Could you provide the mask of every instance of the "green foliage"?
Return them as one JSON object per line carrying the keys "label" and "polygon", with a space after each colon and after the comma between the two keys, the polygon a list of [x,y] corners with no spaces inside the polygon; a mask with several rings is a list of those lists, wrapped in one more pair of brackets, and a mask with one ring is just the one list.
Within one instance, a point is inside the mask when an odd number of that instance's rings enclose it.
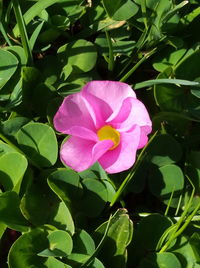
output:
{"label": "green foliage", "polygon": [[20,147],[30,159],[34,162],[39,166],[46,167],[51,166],[56,163],[57,157],[57,150],[58,152],[56,137],[52,129],[48,126],[44,124],[38,123],[29,123],[21,128],[18,132],[17,135],[17,140]]}
{"label": "green foliage", "polygon": [[[0,193],[0,267],[19,268],[74,268],[78,267],[101,268],[121,267],[156,268],[200,268],[200,237],[199,233],[200,207],[200,103],[200,50],[199,42],[200,14],[199,1],[157,0],[70,0],[0,1]],[[145,148],[138,152],[135,165],[129,170],[118,174],[108,175],[98,163],[80,174],[62,165],[58,153],[59,149],[66,136],[56,132],[53,126],[53,118],[64,97],[79,91],[90,80],[112,80],[126,82],[134,88],[138,98],[146,105],[153,123],[153,131]]]}
{"label": "green foliage", "polygon": [[18,61],[16,57],[11,53],[5,50],[1,49],[0,50],[0,89],[7,83],[12,76],[16,70],[17,69]]}

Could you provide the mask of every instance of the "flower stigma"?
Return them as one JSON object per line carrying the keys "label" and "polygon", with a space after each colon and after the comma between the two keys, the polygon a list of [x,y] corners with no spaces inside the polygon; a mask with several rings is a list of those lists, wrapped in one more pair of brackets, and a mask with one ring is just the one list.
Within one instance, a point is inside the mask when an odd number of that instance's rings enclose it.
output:
{"label": "flower stigma", "polygon": [[114,145],[108,150],[112,150],[114,149],[119,145],[120,141],[120,134],[117,130],[112,127],[108,125],[106,125],[104,126],[97,131],[97,135],[100,141],[101,140],[109,140],[113,141]]}

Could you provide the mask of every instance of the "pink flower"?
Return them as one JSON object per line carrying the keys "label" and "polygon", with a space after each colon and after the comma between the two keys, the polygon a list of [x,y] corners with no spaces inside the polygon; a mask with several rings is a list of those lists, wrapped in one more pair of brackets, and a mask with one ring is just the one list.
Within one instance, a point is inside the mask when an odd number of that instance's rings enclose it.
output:
{"label": "pink flower", "polygon": [[135,94],[131,87],[125,83],[112,81],[91,81],[84,86],[81,92],[66,97],[61,105],[54,118],[54,125],[57,131],[71,135],[62,146],[60,153],[61,161],[76,171],[80,172],[85,170],[98,161],[105,170],[109,173],[116,173],[130,168],[134,163],[137,149],[144,147],[148,140],[147,136],[151,131],[152,124],[147,111],[142,102],[137,99]]}

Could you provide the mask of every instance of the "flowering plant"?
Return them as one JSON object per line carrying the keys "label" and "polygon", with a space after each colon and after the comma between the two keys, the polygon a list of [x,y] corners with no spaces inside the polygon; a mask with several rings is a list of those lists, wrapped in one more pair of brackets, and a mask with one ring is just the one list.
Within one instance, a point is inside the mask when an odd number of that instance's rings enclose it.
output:
{"label": "flowering plant", "polygon": [[81,92],[73,94],[65,98],[58,110],[54,118],[54,126],[58,131],[71,136],[63,144],[61,148],[60,155],[62,162],[73,169],[79,172],[84,171],[97,161],[98,161],[105,170],[109,173],[116,173],[128,169],[134,164],[137,150],[145,146],[148,140],[147,136],[151,131],[152,124],[147,111],[143,103],[136,98],[136,94],[129,85],[121,82],[109,81],[91,81],[84,86]]}

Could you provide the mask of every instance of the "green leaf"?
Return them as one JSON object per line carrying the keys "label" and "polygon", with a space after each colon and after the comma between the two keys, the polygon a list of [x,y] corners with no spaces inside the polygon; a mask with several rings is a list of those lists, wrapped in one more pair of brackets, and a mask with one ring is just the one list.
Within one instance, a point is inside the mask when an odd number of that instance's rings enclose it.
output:
{"label": "green leaf", "polygon": [[45,84],[50,85],[54,85],[56,81],[58,81],[60,75],[61,69],[62,66],[61,66],[60,62],[56,56],[52,55],[48,55],[46,56],[38,62],[36,62],[36,65],[38,69],[42,74],[42,78]]}
{"label": "green leaf", "polygon": [[58,55],[60,59],[62,64],[67,65],[65,64],[69,64],[73,67],[74,67],[77,72],[87,72],[93,69],[96,63],[97,55],[96,49],[94,45],[90,42],[82,39],[80,39],[76,41],[63,46],[59,48],[58,53]]}
{"label": "green leaf", "polygon": [[[191,95],[192,94],[188,94],[188,89],[185,87],[181,87],[175,84],[159,84],[159,80],[163,78],[167,78],[173,74],[172,70],[169,68],[159,75],[157,79],[158,83],[154,88],[154,92],[155,98],[157,103],[161,109],[162,110],[168,111],[181,112],[182,113],[187,111],[189,105],[190,107],[192,102]],[[192,83],[196,83],[197,87],[198,86],[197,82],[190,82],[192,87]],[[173,82],[173,79],[170,80]]]}
{"label": "green leaf", "polygon": [[26,55],[24,50],[21,46],[15,45],[17,46],[11,46],[5,47],[5,49],[15,55],[18,60],[21,66],[25,66],[27,62],[27,60]]}
{"label": "green leaf", "polygon": [[3,235],[7,228],[7,225],[5,224],[0,223],[0,239],[1,239]]}
{"label": "green leaf", "polygon": [[82,183],[84,191],[83,196],[80,200],[79,208],[81,212],[90,217],[95,217],[99,215],[103,210],[108,200],[108,195],[106,187],[100,180],[90,179],[83,179]]}
{"label": "green leaf", "polygon": [[34,67],[23,67],[21,72],[22,84],[23,97],[23,101],[21,109],[23,109],[23,111],[22,115],[32,118],[33,117],[32,114],[33,106],[32,108],[33,91],[34,93],[33,87],[34,89],[36,85],[40,84],[42,78],[42,74],[39,70]]}
{"label": "green leaf", "polygon": [[182,149],[179,143],[171,136],[167,134],[164,134],[156,136],[152,143],[148,146],[147,150],[148,154],[148,159],[154,164],[159,166],[163,166],[169,164],[171,164],[177,162],[181,159],[182,155]]}
{"label": "green leaf", "polygon": [[48,178],[48,183],[51,189],[57,194],[60,199],[64,201],[67,205],[72,206],[74,205],[74,202],[77,202],[77,205],[79,205],[79,200],[83,193],[82,187],[81,187],[79,175],[75,172],[71,170],[64,169],[60,169],[50,174]]}
{"label": "green leaf", "polygon": [[3,142],[0,140],[0,156],[6,153],[12,152],[16,152],[16,150],[7,144]]}
{"label": "green leaf", "polygon": [[87,266],[90,268],[105,268],[105,267],[99,259],[95,258],[94,259],[94,260],[91,265]]}
{"label": "green leaf", "polygon": [[44,249],[48,247],[49,242],[47,238],[48,233],[47,230],[43,229],[36,228],[31,231],[26,233],[22,235],[15,241],[10,250],[8,258],[8,264],[10,268],[25,268],[30,267],[30,264],[32,267],[43,268],[68,268],[71,266],[68,266],[52,257],[46,258],[41,257],[37,255],[40,252]]}
{"label": "green leaf", "polygon": [[133,263],[137,267],[142,258],[146,256],[147,252],[151,252],[155,250],[157,246],[158,242],[165,231],[167,229],[172,225],[172,223],[168,218],[163,216],[164,215],[157,214],[153,214],[143,218],[139,223],[136,230],[134,231],[133,238],[130,245],[128,249],[128,267],[132,265]]}
{"label": "green leaf", "polygon": [[57,210],[53,218],[54,219],[50,219],[50,223],[60,229],[66,230],[72,235],[74,234],[75,230],[74,222],[71,214],[69,209],[66,204],[63,201],[59,203],[58,206]]}
{"label": "green leaf", "polygon": [[132,17],[137,13],[139,9],[138,7],[133,1],[129,0],[117,0],[113,2],[112,0],[103,0],[103,4],[106,11],[109,17],[110,17],[117,21],[126,20]]}
{"label": "green leaf", "polygon": [[[48,105],[50,101],[54,95],[54,91],[53,93],[54,88],[52,86],[45,83],[41,83],[35,87],[32,94],[32,106],[34,111],[37,111],[37,114],[44,117],[46,116],[47,108]],[[39,98],[37,97],[40,96]],[[42,91],[42,95],[41,93]]]}
{"label": "green leaf", "polygon": [[26,158],[21,154],[17,152],[7,152],[0,157],[0,180],[5,190],[11,190],[19,183],[20,183],[26,170],[28,164]]}
{"label": "green leaf", "polygon": [[[48,0],[42,1],[44,0],[40,0],[30,7],[23,16],[24,18],[25,24],[27,24],[36,16],[45,9],[50,6],[54,4],[60,0]],[[17,37],[19,36],[19,27],[17,23],[13,30],[14,35]]]}
{"label": "green leaf", "polygon": [[166,68],[171,67],[173,68],[184,55],[186,53],[186,49],[184,48],[182,48],[178,50],[173,50],[175,49],[170,47],[169,49],[165,49],[163,52],[163,53],[158,54],[153,60],[153,65],[154,69],[155,69],[160,72],[163,72]]}
{"label": "green leaf", "polygon": [[173,199],[171,200],[176,199],[170,203],[170,206],[176,206],[181,193],[184,187],[184,176],[182,170],[177,166],[172,164],[170,165],[166,165],[159,168],[158,168],[153,169],[152,167],[151,175],[149,178],[149,184],[150,190],[155,196],[159,197],[167,203],[170,198],[172,191],[173,193]]}
{"label": "green leaf", "polygon": [[195,80],[196,78],[200,77],[200,72],[198,68],[196,67],[200,65],[200,51],[199,49],[195,51],[192,54],[187,57],[176,67],[175,72],[175,76],[181,79]]}
{"label": "green leaf", "polygon": [[[131,41],[121,40],[117,38],[114,37],[113,39],[112,35],[112,31],[111,33],[112,49],[113,53],[119,55],[119,54],[124,55],[129,55],[132,51],[135,46],[135,41]],[[107,56],[109,52],[108,43],[105,37],[105,35],[101,34],[103,35],[100,35],[96,38],[95,43],[96,44],[98,49],[101,54],[106,54]]]}
{"label": "green leaf", "polygon": [[14,192],[9,191],[1,194],[0,195],[0,222],[4,224],[10,228],[19,231],[26,231],[28,230],[28,226],[29,224],[23,216],[19,208],[20,202],[19,196]]}
{"label": "green leaf", "polygon": [[182,235],[173,248],[173,252],[176,254],[180,261],[182,266],[180,267],[188,268],[192,267],[199,268],[200,266],[197,262],[196,259],[196,254],[193,249],[193,245],[192,245],[189,243],[190,239],[186,236]]}
{"label": "green leaf", "polygon": [[192,248],[197,262],[199,263],[200,261],[200,255],[199,251],[200,245],[200,237],[199,233],[195,232],[195,234],[194,232],[190,238],[189,242]]}
{"label": "green leaf", "polygon": [[1,49],[0,50],[0,89],[8,82],[16,70],[18,65],[18,61],[16,57],[11,53],[5,50]]}
{"label": "green leaf", "polygon": [[55,163],[57,159],[58,149],[56,137],[54,132],[52,128],[47,125],[40,123],[29,123],[21,128],[18,132],[17,135],[17,140],[21,148],[29,158],[39,166],[43,167],[47,167],[51,166]]}
{"label": "green leaf", "polygon": [[47,238],[49,241],[49,248],[44,250],[36,255],[40,256],[47,257],[53,256],[51,257],[64,257],[68,256],[71,252],[73,247],[73,242],[71,236],[66,232],[61,230],[57,230],[52,232],[47,236]]}
{"label": "green leaf", "polygon": [[53,257],[49,257],[45,263],[45,267],[48,268],[72,268],[72,267]]}
{"label": "green leaf", "polygon": [[73,239],[73,249],[72,253],[68,256],[68,263],[74,267],[80,267],[80,264],[84,264],[90,257],[94,252],[95,250],[95,244],[93,240],[89,234],[84,230],[80,230],[80,229],[74,234]]}
{"label": "green leaf", "polygon": [[[132,239],[133,227],[132,221],[130,220],[128,215],[126,209],[120,209],[115,213],[111,219],[107,235],[104,242],[99,254],[100,258],[104,263],[107,267],[120,267],[118,268],[126,267],[126,249]],[[107,221],[97,228],[95,232],[95,236],[98,242],[99,242],[103,236],[107,225]]]}
{"label": "green leaf", "polygon": [[174,254],[170,252],[167,252],[163,253],[153,253],[149,254],[146,258],[143,259],[138,267],[139,268],[160,268],[180,268],[182,267],[181,264],[175,254]]}
{"label": "green leaf", "polygon": [[44,21],[41,21],[32,34],[29,42],[30,44],[31,52],[33,49],[35,44],[38,37],[38,35],[39,35],[44,23]]}
{"label": "green leaf", "polygon": [[78,253],[88,255],[92,255],[94,253],[95,249],[95,244],[93,240],[89,234],[84,230],[77,230],[73,237],[73,253]]}
{"label": "green leaf", "polygon": [[165,79],[160,78],[153,80],[149,80],[139,83],[136,84],[134,88],[135,89],[139,89],[141,88],[153,86],[153,85],[166,84],[178,85],[195,86],[200,87],[200,83],[198,82],[185,80],[177,79]]}
{"label": "green leaf", "polygon": [[21,205],[21,209],[25,217],[34,225],[51,224],[62,230],[68,230],[73,236],[74,230],[74,224],[70,213],[66,205],[62,202],[60,200],[49,187],[47,183],[46,177],[49,175],[50,171],[43,171],[37,179],[30,182],[24,195],[22,199]]}
{"label": "green leaf", "polygon": [[26,124],[30,121],[30,119],[25,117],[13,117],[15,118],[11,118],[3,122],[0,126],[1,131],[2,131],[5,136],[9,137],[10,140],[14,142],[15,140],[16,142],[16,138],[15,136],[18,131]]}

